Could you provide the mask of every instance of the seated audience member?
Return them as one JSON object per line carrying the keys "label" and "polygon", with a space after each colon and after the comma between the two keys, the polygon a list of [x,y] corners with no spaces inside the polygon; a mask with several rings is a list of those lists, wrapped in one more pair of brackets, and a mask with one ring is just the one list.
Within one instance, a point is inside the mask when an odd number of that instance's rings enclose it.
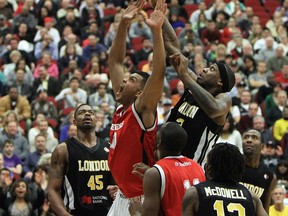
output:
{"label": "seated audience member", "polygon": [[60,127],[60,135],[59,142],[62,142],[69,138],[69,134],[68,133],[70,126],[71,125],[73,125],[74,113],[74,111],[71,111],[66,117],[63,121],[61,126]]}
{"label": "seated audience member", "polygon": [[282,112],[282,118],[281,118],[276,121],[275,122],[273,126],[273,135],[276,142],[276,143],[280,143],[281,140],[287,131],[288,125],[288,105],[285,105]]}
{"label": "seated audience member", "polygon": [[29,144],[30,148],[30,152],[34,152],[35,150],[35,137],[39,134],[43,135],[45,137],[46,141],[46,150],[47,148],[48,152],[52,152],[57,145],[58,144],[58,140],[55,138],[53,130],[50,126],[49,128],[48,121],[45,119],[37,122],[37,126],[30,129],[28,133]]}
{"label": "seated audience member", "polygon": [[264,143],[268,143],[269,141],[273,141],[274,139],[272,134],[272,130],[266,128],[265,119],[263,116],[257,115],[253,117],[253,129],[255,129],[261,133],[262,142]]}
{"label": "seated audience member", "polygon": [[22,179],[18,179],[20,180],[17,180],[12,184],[10,192],[11,196],[7,196],[5,202],[8,216],[9,215],[19,215],[28,216],[33,215],[33,211],[38,208],[43,204],[44,200],[44,195],[43,191],[42,194],[41,198],[40,195],[37,200],[33,200],[33,203],[31,200],[31,195],[29,189],[28,183]]}
{"label": "seated audience member", "polygon": [[29,129],[31,125],[30,119],[31,117],[31,105],[30,105],[28,100],[24,97],[19,95],[17,86],[11,86],[10,88],[9,86],[9,91],[8,95],[4,96],[5,97],[0,98],[0,105],[1,103],[0,110],[0,116],[3,116],[5,113],[6,112],[10,110],[14,110],[17,111],[19,123],[20,121],[25,122],[26,126],[26,131],[28,127]]}
{"label": "seated audience member", "polygon": [[277,102],[275,106],[270,108],[270,110],[267,114],[266,112],[267,126],[270,127],[275,124],[276,121],[282,117],[283,110],[287,102],[287,92],[283,90],[281,90],[277,93],[276,100],[277,98]]}
{"label": "seated audience member", "polygon": [[249,129],[253,128],[253,119],[257,114],[258,108],[258,104],[255,102],[253,102],[249,104],[248,113],[244,115],[241,116],[240,119],[239,123],[236,126],[236,127],[242,135],[247,129]]}
{"label": "seated audience member", "polygon": [[286,189],[288,188],[288,160],[284,159],[283,159],[279,161],[276,167],[275,173],[277,178],[277,183],[280,184],[285,185]]}
{"label": "seated audience member", "polygon": [[27,139],[19,133],[18,128],[18,122],[14,121],[9,121],[5,127],[5,128],[6,129],[1,132],[0,141],[0,149],[2,149],[4,144],[5,140],[10,140],[13,142],[14,146],[14,154],[20,157],[22,161],[25,161],[29,153],[29,145]]}
{"label": "seated audience member", "polygon": [[226,142],[234,145],[238,147],[239,150],[243,155],[242,139],[240,132],[236,129],[235,128],[234,120],[231,114],[229,113],[225,123],[219,137],[217,141],[217,143],[221,143]]}
{"label": "seated audience member", "polygon": [[280,145],[276,145],[274,141],[272,140],[269,141],[262,144],[264,144],[261,151],[261,159],[264,164],[272,171],[275,173],[276,168],[281,156],[283,155],[283,151]]}
{"label": "seated audience member", "polygon": [[47,92],[48,96],[53,97],[54,97],[58,94],[59,94],[61,87],[60,83],[58,80],[58,78],[52,77],[48,74],[48,66],[44,65],[40,65],[39,68],[39,78],[37,78],[34,80],[33,87],[33,94],[32,99],[35,99],[37,95],[38,94],[36,94],[39,88],[43,88],[47,90]]}
{"label": "seated audience member", "polygon": [[13,141],[9,140],[5,140],[2,149],[4,157],[4,167],[8,169],[15,175],[19,177],[22,173],[22,161],[14,152],[14,146]]}
{"label": "seated audience member", "polygon": [[40,113],[41,113],[45,116],[47,120],[54,120],[52,121],[56,124],[52,126],[56,126],[55,127],[59,124],[57,123],[58,119],[58,113],[57,108],[53,102],[49,101],[47,90],[48,89],[40,88],[39,88],[37,92],[38,97],[34,100],[33,100],[31,104],[32,110],[32,119],[36,119],[36,116]]}
{"label": "seated audience member", "polygon": [[97,87],[97,91],[89,96],[89,105],[93,107],[94,110],[100,110],[100,105],[104,102],[108,103],[109,105],[110,111],[113,112],[115,111],[115,101],[113,97],[110,93],[107,92],[107,84],[103,83],[99,83]]}
{"label": "seated audience member", "polygon": [[285,206],[284,203],[284,199],[286,196],[286,190],[284,185],[276,185],[276,186],[272,194],[272,197],[273,205],[270,206],[269,211],[269,216],[271,216],[288,215],[288,206]]}
{"label": "seated audience member", "polygon": [[46,144],[46,137],[41,134],[38,134],[35,138],[35,151],[29,154],[26,160],[24,161],[23,172],[25,176],[25,178],[30,179],[32,178],[33,172],[36,167],[39,160],[41,156],[47,153]]}
{"label": "seated audience member", "polygon": [[39,68],[43,65],[45,65],[47,69],[48,73],[48,75],[57,79],[58,79],[59,73],[58,67],[56,62],[52,60],[51,54],[48,52],[43,52],[42,55],[41,59],[39,60],[37,65],[34,71],[34,73],[33,75],[35,79],[40,77],[40,73]]}
{"label": "seated audience member", "polygon": [[69,87],[62,90],[55,98],[56,101],[60,101],[63,100],[64,102],[64,108],[68,108],[77,107],[75,106],[79,103],[86,103],[87,101],[87,92],[79,87],[80,83],[80,81],[78,78],[74,77],[70,78]]}

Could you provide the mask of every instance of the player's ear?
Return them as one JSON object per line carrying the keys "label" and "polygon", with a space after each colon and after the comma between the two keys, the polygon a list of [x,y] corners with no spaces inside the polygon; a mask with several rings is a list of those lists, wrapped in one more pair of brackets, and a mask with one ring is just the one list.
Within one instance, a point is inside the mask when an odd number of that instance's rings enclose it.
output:
{"label": "player's ear", "polygon": [[139,90],[138,92],[137,90],[136,97],[137,97],[142,94],[143,90]]}

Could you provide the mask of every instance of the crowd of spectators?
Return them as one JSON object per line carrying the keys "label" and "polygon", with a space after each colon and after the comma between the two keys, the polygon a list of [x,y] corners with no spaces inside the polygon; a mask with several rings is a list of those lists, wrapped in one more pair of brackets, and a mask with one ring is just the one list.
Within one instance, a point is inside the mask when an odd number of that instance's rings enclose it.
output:
{"label": "crowd of spectators", "polygon": [[[51,154],[56,145],[69,137],[76,136],[76,130],[73,124],[73,111],[78,104],[87,103],[97,110],[97,135],[109,141],[109,131],[116,104],[111,88],[107,66],[110,46],[117,30],[122,11],[130,1],[118,0],[20,0],[0,0],[0,153],[1,182],[0,207],[14,212],[13,204],[17,201],[17,197],[8,197],[6,202],[2,202],[3,195],[9,194],[9,190],[22,185],[34,193],[27,206],[28,212],[36,208],[39,215],[49,215],[49,203],[46,198],[47,180],[47,168]],[[223,62],[230,65],[236,76],[236,83],[230,94],[234,103],[219,140],[236,144],[243,153],[241,135],[247,128],[254,128],[260,131],[263,137],[263,160],[277,175],[279,182],[288,188],[288,110],[287,100],[288,84],[288,0],[279,1],[279,5],[275,11],[270,11],[271,19],[263,26],[260,21],[261,17],[255,15],[253,8],[245,5],[245,1],[231,0],[232,1],[216,0],[208,5],[202,0],[167,0],[168,6],[167,16],[178,37],[181,50],[189,59],[191,68],[196,73],[215,62]],[[142,70],[148,73],[152,72],[153,37],[140,14],[130,27],[126,40],[127,50],[124,67],[128,75],[136,70]],[[170,110],[184,92],[184,87],[167,59],[164,94],[158,106],[159,127],[163,124]],[[151,8],[147,3],[141,13],[150,16]],[[187,10],[186,4],[199,5],[192,13]],[[12,179],[21,179],[25,179],[24,183],[19,180],[12,186]],[[38,191],[40,185],[44,194]],[[260,1],[264,6],[266,1]]]}

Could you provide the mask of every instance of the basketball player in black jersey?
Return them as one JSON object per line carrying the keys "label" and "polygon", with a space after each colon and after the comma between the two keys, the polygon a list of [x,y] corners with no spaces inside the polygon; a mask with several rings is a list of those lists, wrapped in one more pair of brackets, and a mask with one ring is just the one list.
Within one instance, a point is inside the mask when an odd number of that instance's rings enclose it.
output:
{"label": "basketball player in black jersey", "polygon": [[244,170],[245,165],[243,156],[237,147],[228,143],[219,143],[214,146],[208,154],[206,166],[206,174],[209,180],[198,184],[189,188],[186,192],[183,199],[183,216],[202,216],[234,215],[245,216],[243,215],[256,216],[268,216],[264,209],[260,199],[256,196],[251,194],[247,188],[238,183]]}
{"label": "basketball player in black jersey", "polygon": [[[215,144],[224,125],[229,111],[232,104],[231,97],[226,93],[231,90],[235,83],[235,76],[229,66],[222,63],[213,64],[198,74],[195,73],[188,68],[188,59],[181,53],[178,40],[174,30],[167,19],[166,19],[162,27],[164,41],[166,51],[170,58],[170,61],[174,68],[177,72],[185,87],[185,92],[175,106],[171,111],[168,121],[173,121],[179,123],[186,131],[188,135],[188,140],[187,144],[183,150],[182,155],[193,159],[203,166],[205,162],[207,154],[210,150],[213,144]],[[150,0],[150,4],[155,5],[156,0]]]}
{"label": "basketball player in black jersey", "polygon": [[77,215],[82,216],[95,215],[106,216],[111,205],[112,201],[107,188],[113,181],[108,165],[108,159],[109,145],[95,135],[95,129],[95,113],[92,107],[86,104],[82,104],[75,110],[73,123],[77,126],[77,134],[76,138],[70,138],[57,146],[52,154],[51,165],[49,172],[48,195],[51,207],[56,214],[61,216],[68,215]]}
{"label": "basketball player in black jersey", "polygon": [[261,140],[261,133],[254,129],[250,129],[243,133],[242,137],[243,145],[243,150],[245,161],[245,170],[240,182],[242,184],[259,197],[267,213],[269,212],[271,197],[272,199],[272,194],[277,182],[277,178],[275,174],[265,165],[261,161],[261,150],[263,145]]}

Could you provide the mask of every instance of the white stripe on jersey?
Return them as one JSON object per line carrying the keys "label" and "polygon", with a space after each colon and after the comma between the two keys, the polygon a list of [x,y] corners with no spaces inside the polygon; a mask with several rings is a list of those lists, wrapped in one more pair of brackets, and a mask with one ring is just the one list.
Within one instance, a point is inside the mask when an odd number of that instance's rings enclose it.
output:
{"label": "white stripe on jersey", "polygon": [[74,202],[74,197],[73,190],[69,181],[66,175],[65,176],[64,184],[65,192],[64,200],[64,204],[66,207],[68,203],[69,204],[68,208],[71,210],[74,210],[75,209]]}
{"label": "white stripe on jersey", "polygon": [[166,183],[166,179],[165,174],[162,168],[162,167],[157,164],[156,164],[153,166],[157,169],[158,169],[159,172],[161,177],[161,199],[163,198],[165,191]]}
{"label": "white stripe on jersey", "polygon": [[[197,161],[203,168],[205,163],[206,163],[207,155],[211,149],[213,144],[217,141],[216,140],[217,136],[215,134],[208,130],[208,128],[206,127],[202,134],[202,135],[199,141],[199,146],[198,144],[197,149],[195,153],[194,152],[194,156],[193,160]],[[204,157],[200,162],[199,160],[202,154],[202,158],[204,153]]]}

